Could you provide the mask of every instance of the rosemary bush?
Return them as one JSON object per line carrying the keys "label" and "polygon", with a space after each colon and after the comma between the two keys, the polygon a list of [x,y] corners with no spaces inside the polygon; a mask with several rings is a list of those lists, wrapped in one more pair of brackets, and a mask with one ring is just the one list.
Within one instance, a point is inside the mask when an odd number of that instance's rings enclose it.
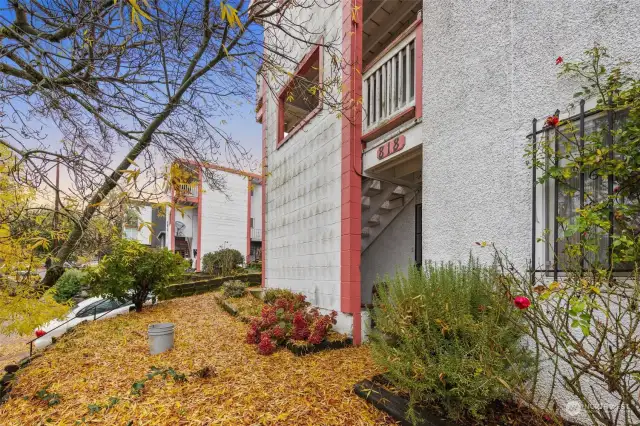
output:
{"label": "rosemary bush", "polygon": [[470,416],[478,419],[482,418],[487,407],[495,401],[510,399],[510,388],[519,387],[529,377],[531,357],[521,344],[516,318],[519,314],[496,280],[497,276],[494,270],[480,266],[471,259],[468,264],[427,264],[425,270],[411,268],[407,277],[399,273],[378,289],[371,314],[376,327],[371,332],[372,351],[374,360],[387,370],[387,377],[398,388],[408,392],[410,399],[409,417],[414,422],[418,420],[415,410],[416,406],[437,406],[442,408],[447,416],[454,419]]}

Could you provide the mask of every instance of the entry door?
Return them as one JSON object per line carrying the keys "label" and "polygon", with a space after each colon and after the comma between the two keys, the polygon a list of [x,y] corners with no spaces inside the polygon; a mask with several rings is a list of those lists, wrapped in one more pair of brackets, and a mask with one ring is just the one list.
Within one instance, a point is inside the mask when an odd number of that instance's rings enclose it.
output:
{"label": "entry door", "polygon": [[415,204],[415,247],[414,251],[415,255],[415,262],[417,267],[422,267],[422,204]]}

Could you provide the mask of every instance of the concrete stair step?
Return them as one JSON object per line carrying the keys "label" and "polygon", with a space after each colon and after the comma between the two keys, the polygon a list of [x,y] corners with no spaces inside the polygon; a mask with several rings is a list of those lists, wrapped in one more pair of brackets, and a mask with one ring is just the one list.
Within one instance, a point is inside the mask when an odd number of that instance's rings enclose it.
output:
{"label": "concrete stair step", "polygon": [[368,221],[368,226],[371,227],[375,227],[380,225],[380,217],[378,214],[374,214]]}
{"label": "concrete stair step", "polygon": [[399,186],[397,186],[392,192],[389,197],[388,200],[394,200],[403,197],[408,194],[408,190],[406,188]]}
{"label": "concrete stair step", "polygon": [[382,186],[381,181],[373,179],[371,179],[366,182],[363,189],[363,195],[368,196],[372,196],[377,194],[381,192],[382,188]]}
{"label": "concrete stair step", "polygon": [[362,196],[361,199],[361,203],[362,211],[367,210],[370,208],[371,198],[367,196]]}
{"label": "concrete stair step", "polygon": [[404,203],[404,199],[402,196],[401,198],[397,198],[392,200],[385,201],[379,208],[380,215],[381,214],[385,214],[397,208],[403,207]]}

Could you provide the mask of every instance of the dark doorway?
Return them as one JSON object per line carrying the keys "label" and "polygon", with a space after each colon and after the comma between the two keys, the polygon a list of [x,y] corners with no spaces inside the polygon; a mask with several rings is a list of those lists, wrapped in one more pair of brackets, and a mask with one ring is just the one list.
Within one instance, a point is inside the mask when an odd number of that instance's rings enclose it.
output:
{"label": "dark doorway", "polygon": [[422,264],[422,204],[415,204],[415,249],[414,251],[415,255],[414,259],[417,267],[421,268]]}

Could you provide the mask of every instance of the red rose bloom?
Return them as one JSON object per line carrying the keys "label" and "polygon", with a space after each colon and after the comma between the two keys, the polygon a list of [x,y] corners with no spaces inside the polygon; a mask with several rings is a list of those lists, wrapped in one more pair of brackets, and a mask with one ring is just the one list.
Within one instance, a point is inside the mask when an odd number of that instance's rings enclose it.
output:
{"label": "red rose bloom", "polygon": [[39,329],[35,331],[35,334],[37,338],[39,338],[45,335],[47,333],[44,330],[40,329]]}
{"label": "red rose bloom", "polygon": [[559,65],[563,63],[563,59],[562,56],[558,56],[556,60],[556,65]]}
{"label": "red rose bloom", "polygon": [[514,304],[518,309],[522,310],[526,309],[530,306],[531,302],[530,301],[527,297],[523,296],[518,296],[514,298]]}
{"label": "red rose bloom", "polygon": [[613,192],[615,193],[618,193],[620,190],[620,186],[616,186],[613,188]]}
{"label": "red rose bloom", "polygon": [[546,126],[551,127],[557,127],[559,123],[559,117],[558,117],[554,115],[548,117],[545,122]]}

